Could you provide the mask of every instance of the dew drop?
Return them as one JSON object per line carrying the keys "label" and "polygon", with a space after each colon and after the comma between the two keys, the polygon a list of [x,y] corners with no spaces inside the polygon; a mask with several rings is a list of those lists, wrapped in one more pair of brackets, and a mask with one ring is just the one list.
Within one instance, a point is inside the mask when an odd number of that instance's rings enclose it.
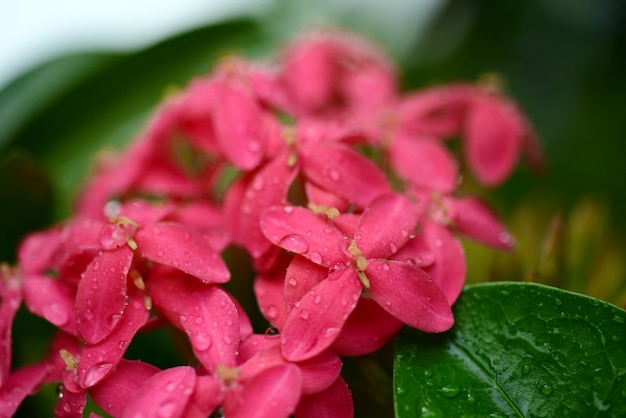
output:
{"label": "dew drop", "polygon": [[57,303],[52,303],[43,307],[43,315],[46,320],[55,325],[60,327],[64,325],[68,322],[69,316],[67,311],[61,304]]}
{"label": "dew drop", "polygon": [[277,328],[273,327],[268,327],[265,332],[265,336],[269,338],[275,338],[279,336],[279,331]]}
{"label": "dew drop", "polygon": [[427,369],[423,371],[425,372],[423,373],[425,378],[429,378],[432,377],[432,371],[431,371]]}
{"label": "dew drop", "polygon": [[613,321],[617,323],[624,323],[624,318],[620,316],[617,316],[617,315],[613,317]]}
{"label": "dew drop", "polygon": [[64,396],[64,389],[63,385],[58,385],[56,388],[56,394],[58,399],[62,399]]}
{"label": "dew drop", "polygon": [[194,343],[192,344],[197,350],[202,351],[208,350],[211,346],[212,342],[210,336],[204,332],[198,332],[194,337],[192,342]]}
{"label": "dew drop", "polygon": [[390,268],[389,264],[385,263],[384,262],[381,266],[382,269],[389,272]]}
{"label": "dew drop", "polygon": [[174,416],[176,414],[174,414],[177,408],[177,404],[175,402],[171,401],[166,401],[157,406],[156,415],[160,418],[166,418]]}
{"label": "dew drop", "polygon": [[108,375],[113,368],[113,364],[106,362],[100,362],[89,368],[85,375],[83,383],[83,388],[88,388],[96,384],[101,381],[104,377]]}
{"label": "dew drop", "polygon": [[467,393],[467,401],[472,405],[474,405],[475,404],[477,400],[475,394],[470,390],[468,390]]}
{"label": "dew drop", "polygon": [[555,304],[558,306],[562,306],[562,302],[561,300],[557,298],[556,300],[555,298]]}
{"label": "dew drop", "polygon": [[326,329],[324,333],[325,333],[326,336],[330,336],[338,332],[339,330],[339,328],[334,327],[330,327]]}
{"label": "dew drop", "polygon": [[160,235],[161,233],[161,231],[159,227],[155,226],[153,228],[153,233],[156,235]]}
{"label": "dew drop", "polygon": [[524,375],[529,373],[530,371],[530,366],[528,364],[524,364],[522,367],[522,374],[524,374]]}
{"label": "dew drop", "polygon": [[296,286],[297,284],[297,280],[293,277],[292,277],[288,279],[288,284],[291,286]]}
{"label": "dew drop", "polygon": [[308,311],[303,309],[300,313],[300,315],[299,315],[301,319],[306,320],[308,319],[309,315]]}
{"label": "dew drop", "polygon": [[100,269],[101,265],[100,261],[99,260],[95,260],[92,265],[92,270],[94,271],[98,271]]}
{"label": "dew drop", "polygon": [[264,186],[264,182],[263,178],[259,177],[257,177],[253,182],[252,184],[252,188],[257,191],[258,191],[262,190]]}
{"label": "dew drop", "polygon": [[457,387],[453,386],[446,386],[441,388],[441,391],[444,396],[448,398],[453,398],[457,396],[461,390]]}
{"label": "dew drop", "polygon": [[540,390],[542,394],[547,396],[551,394],[553,390],[551,386],[546,384],[547,385],[543,385]]}
{"label": "dew drop", "polygon": [[392,254],[395,254],[398,250],[397,246],[393,243],[390,243],[389,245],[389,249]]}
{"label": "dew drop", "polygon": [[298,254],[302,254],[307,252],[309,247],[304,237],[300,235],[296,234],[289,234],[281,239],[277,244],[279,246],[287,250]]}
{"label": "dew drop", "polygon": [[327,234],[329,234],[333,233],[333,229],[329,227],[325,227],[327,228],[324,228],[324,232]]}
{"label": "dew drop", "polygon": [[289,214],[293,212],[294,210],[294,206],[285,206],[283,210],[284,210],[284,212]]}
{"label": "dew drop", "polygon": [[321,264],[322,262],[322,255],[318,252],[317,252],[314,251],[310,253],[308,257],[311,261],[317,264]]}
{"label": "dew drop", "polygon": [[278,315],[278,310],[276,306],[272,305],[271,305],[267,308],[267,312],[266,312],[269,319],[275,319]]}
{"label": "dew drop", "polygon": [[90,320],[94,318],[94,314],[92,310],[90,308],[86,308],[84,312],[84,317],[89,320]]}
{"label": "dew drop", "polygon": [[196,325],[200,325],[202,324],[204,319],[203,318],[202,316],[197,316],[194,321],[194,322]]}
{"label": "dew drop", "polygon": [[321,302],[322,298],[322,296],[320,295],[316,295],[314,299],[314,303],[317,304],[319,304]]}
{"label": "dew drop", "polygon": [[158,251],[158,252],[157,254],[159,258],[162,258],[164,255],[163,251]]}

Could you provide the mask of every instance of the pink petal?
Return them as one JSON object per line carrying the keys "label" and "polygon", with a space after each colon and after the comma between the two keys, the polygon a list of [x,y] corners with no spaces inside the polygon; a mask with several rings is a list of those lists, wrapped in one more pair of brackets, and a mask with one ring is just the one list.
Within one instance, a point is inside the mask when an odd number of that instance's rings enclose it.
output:
{"label": "pink petal", "polygon": [[309,41],[301,41],[289,50],[283,65],[284,70],[281,77],[292,100],[306,112],[316,112],[329,103],[333,90],[337,68],[333,58],[336,49],[328,43]]}
{"label": "pink petal", "polygon": [[283,207],[273,207],[265,211],[261,217],[261,228],[266,237],[274,244],[286,250],[302,255],[315,263],[329,267],[341,262],[347,258],[340,247],[344,244],[343,235],[325,217],[302,207],[287,206]]}
{"label": "pink petal", "polygon": [[421,269],[409,263],[373,259],[368,261],[368,265],[365,273],[369,279],[371,286],[368,292],[383,308],[406,324],[426,332],[442,332],[448,330],[453,324],[453,318],[451,309],[446,297],[430,276]]}
{"label": "pink petal", "polygon": [[124,410],[122,417],[133,418],[139,416],[146,418],[152,417],[157,418],[165,417],[172,418],[181,417],[192,393],[196,382],[196,375],[192,367],[184,366],[180,366],[161,371],[147,379],[139,388],[135,390],[135,395],[129,402]]}
{"label": "pink petal", "polygon": [[121,360],[134,336],[148,321],[149,312],[145,305],[143,293],[133,286],[129,290],[129,297],[130,301],[123,314],[116,329],[103,340],[94,345],[86,345],[83,349],[79,359],[77,373],[80,386],[86,389],[95,385],[111,373]]}
{"label": "pink petal", "polygon": [[[264,334],[254,334],[241,343],[239,349],[239,363],[243,364],[253,357],[261,351],[270,348],[270,347],[279,345],[279,334],[275,334],[267,332]],[[270,330],[275,331],[275,329],[270,328]]]}
{"label": "pink petal", "polygon": [[427,137],[410,137],[403,135],[398,135],[392,143],[389,150],[391,162],[394,168],[403,179],[420,187],[444,193],[450,193],[456,188],[458,179],[458,171],[456,161],[446,148],[437,140]]}
{"label": "pink petal", "polygon": [[12,348],[12,329],[13,323],[16,313],[20,306],[22,301],[22,284],[19,278],[10,271],[8,277],[4,277],[2,270],[0,270],[0,386],[1,388],[8,378],[11,366]]}
{"label": "pink petal", "polygon": [[376,197],[392,191],[384,174],[373,162],[349,146],[339,143],[326,143],[308,147],[301,151],[300,158],[303,172],[307,180],[314,183],[323,189],[336,194],[342,198],[361,207],[365,207]]}
{"label": "pink petal", "polygon": [[462,245],[451,233],[448,229],[434,222],[425,222],[421,233],[416,239],[423,239],[429,244],[435,256],[435,262],[423,268],[435,281],[446,296],[450,306],[456,301],[464,285],[466,272],[466,264],[464,251]]}
{"label": "pink petal", "polygon": [[205,418],[211,414],[222,402],[224,396],[222,388],[222,382],[212,375],[205,375],[196,377],[196,384],[190,400],[182,417],[189,418]]}
{"label": "pink petal", "polygon": [[284,271],[282,274],[278,271],[271,275],[265,275],[257,276],[253,285],[257,303],[264,318],[274,327],[281,329],[287,316],[287,311],[285,303],[285,299],[283,291],[285,278],[284,277]]}
{"label": "pink petal", "polygon": [[227,397],[223,405],[224,415],[230,418],[288,418],[294,411],[301,395],[301,374],[297,366],[292,364],[282,364],[261,372],[248,381],[239,395]]}
{"label": "pink petal", "polygon": [[272,245],[263,234],[259,224],[259,218],[264,210],[272,206],[286,204],[288,190],[297,173],[294,169],[289,167],[287,163],[288,153],[284,153],[265,165],[257,172],[250,177],[244,194],[239,206],[233,214],[238,218],[238,230],[243,233],[239,238],[245,247],[251,254],[255,258],[261,257]]}
{"label": "pink petal", "polygon": [[75,393],[68,391],[64,391],[62,397],[58,400],[54,410],[55,418],[83,418],[83,412],[87,402],[87,397],[85,392]]}
{"label": "pink petal", "polygon": [[509,250],[513,248],[515,244],[513,237],[507,230],[490,207],[484,202],[477,198],[470,197],[461,199],[450,200],[446,203],[452,208],[452,221],[454,226],[457,231],[481,243],[500,249]]}
{"label": "pink petal", "polygon": [[465,129],[465,155],[470,168],[480,182],[488,186],[494,186],[503,182],[511,173],[521,153],[526,131],[518,113],[511,106],[502,99],[492,96],[483,96],[474,100],[470,108]]}
{"label": "pink petal", "polygon": [[314,357],[297,363],[302,374],[302,394],[310,394],[320,392],[330,387],[339,377],[342,367],[342,362],[338,355],[329,350],[326,350]]}
{"label": "pink petal", "polygon": [[174,326],[185,331],[189,337],[194,352],[196,356],[207,370],[212,370],[216,365],[221,364],[232,367],[236,365],[236,354],[239,341],[239,323],[238,312],[236,307],[227,293],[218,287],[202,283],[185,276],[173,270],[160,269],[154,272],[150,279],[149,289],[153,304]]}
{"label": "pink petal", "polygon": [[354,236],[355,243],[367,258],[388,258],[399,250],[409,239],[414,230],[417,223],[417,217],[412,203],[405,196],[398,194],[387,194],[374,200],[368,208],[363,212]]}
{"label": "pink petal", "polygon": [[159,372],[160,370],[153,365],[139,361],[121,360],[117,367],[110,373],[108,377],[89,389],[89,393],[99,407],[108,414],[115,417],[121,416],[126,405],[135,394],[136,390],[147,380]]}
{"label": "pink petal", "polygon": [[52,262],[53,257],[58,248],[61,236],[61,232],[60,228],[54,228],[43,231],[32,233],[26,236],[19,246],[17,255],[21,270],[25,273],[33,273],[40,274],[45,272]]}
{"label": "pink petal", "polygon": [[345,212],[349,207],[349,202],[345,199],[333,192],[322,188],[311,182],[305,182],[305,190],[308,202],[313,205],[324,206],[328,208],[335,208],[340,212]]}
{"label": "pink petal", "polygon": [[384,65],[377,65],[378,63],[369,62],[351,73],[349,77],[344,77],[343,82],[340,86],[349,103],[360,109],[368,109],[381,107],[390,103],[395,99],[397,86],[395,81],[396,77],[391,69]]}
{"label": "pink petal", "polygon": [[403,325],[401,321],[384,310],[376,301],[369,299],[361,298],[355,309],[348,318],[340,334],[331,347],[333,351],[342,356],[359,356],[369,354],[377,350],[387,343],[390,339],[398,333]]}
{"label": "pink petal", "polygon": [[31,312],[44,318],[52,324],[69,333],[74,335],[78,334],[75,305],[76,288],[64,281],[35,275],[28,275],[24,281],[24,298],[26,305]]}
{"label": "pink petal", "polygon": [[238,168],[244,170],[251,170],[259,164],[264,153],[266,144],[263,116],[260,108],[250,93],[232,82],[222,84],[218,87],[219,103],[215,104],[213,117],[214,127],[214,133],[221,150],[229,161]]}
{"label": "pink petal", "polygon": [[5,384],[0,387],[0,417],[12,417],[15,413],[21,403],[26,397],[35,392],[44,381],[49,372],[49,365],[45,362],[39,363],[23,367],[12,372],[5,381]]}
{"label": "pink petal", "polygon": [[[283,279],[283,283],[284,289],[283,293],[287,311],[291,311],[296,303],[316,285],[329,276],[328,268],[323,267],[316,264],[301,256],[295,256],[287,269],[286,274]],[[282,327],[277,328],[282,329]]]}
{"label": "pink petal", "polygon": [[318,284],[299,301],[290,312],[281,335],[282,353],[290,361],[301,361],[311,358],[320,353],[331,345],[339,334],[349,314],[355,307],[359,299],[362,287],[354,269],[348,268],[331,273],[329,277]]}
{"label": "pink petal", "polygon": [[78,286],[76,296],[76,319],[79,332],[82,338],[90,344],[98,343],[108,336],[116,327],[126,307],[126,285],[127,277],[133,258],[133,251],[125,246],[115,251],[104,251],[94,259],[87,268],[81,281]]}
{"label": "pink petal", "polygon": [[178,208],[176,215],[176,219],[180,222],[193,228],[197,229],[205,234],[211,244],[211,247],[217,251],[222,251],[230,244],[231,236],[225,224],[224,217],[221,209],[215,205],[208,202],[200,201],[186,204]]}
{"label": "pink petal", "polygon": [[354,416],[354,407],[351,393],[343,379],[339,376],[334,383],[327,390],[302,397],[295,412],[295,418],[348,418]]}
{"label": "pink petal", "polygon": [[218,253],[212,249],[210,243],[206,237],[197,231],[179,223],[158,222],[149,227],[139,229],[135,234],[134,239],[138,246],[138,250],[142,256],[152,261],[176,268],[202,280],[207,283],[226,283],[230,278],[230,273],[224,262]]}

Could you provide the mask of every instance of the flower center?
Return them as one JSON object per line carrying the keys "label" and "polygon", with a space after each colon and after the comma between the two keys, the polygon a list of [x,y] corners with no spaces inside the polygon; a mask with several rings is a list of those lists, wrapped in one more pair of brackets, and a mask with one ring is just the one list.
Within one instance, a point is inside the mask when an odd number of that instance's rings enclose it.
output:
{"label": "flower center", "polygon": [[370,282],[365,273],[364,272],[367,267],[368,262],[366,258],[362,252],[358,247],[354,241],[352,240],[348,247],[348,251],[355,256],[355,265],[357,272],[359,278],[365,288],[368,289],[370,288]]}

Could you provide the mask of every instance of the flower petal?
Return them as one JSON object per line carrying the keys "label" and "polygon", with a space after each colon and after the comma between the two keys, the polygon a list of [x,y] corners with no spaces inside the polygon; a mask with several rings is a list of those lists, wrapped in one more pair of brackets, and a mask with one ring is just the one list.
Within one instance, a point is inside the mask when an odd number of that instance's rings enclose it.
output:
{"label": "flower petal", "polygon": [[286,250],[302,255],[317,264],[328,267],[341,262],[347,258],[340,247],[344,242],[343,234],[336,228],[323,216],[301,207],[286,206],[284,207],[273,207],[266,210],[261,217],[261,228],[266,237],[274,244]]}
{"label": "flower petal", "polygon": [[398,333],[403,325],[401,321],[384,310],[376,301],[365,298],[361,298],[355,309],[348,318],[337,339],[332,345],[331,349],[338,354],[344,356],[359,356],[369,354],[379,349]]}
{"label": "flower petal", "polygon": [[456,230],[462,234],[481,243],[500,249],[509,250],[513,248],[515,244],[513,237],[507,230],[490,207],[484,202],[478,198],[472,197],[450,200],[446,204],[453,209],[451,219]]}
{"label": "flower petal", "polygon": [[231,367],[236,366],[236,354],[240,336],[238,310],[228,294],[217,286],[202,283],[171,269],[163,268],[154,271],[149,282],[149,291],[154,305],[173,325],[187,333],[196,356],[207,370],[211,371],[218,363]]}
{"label": "flower petal", "polygon": [[403,179],[418,186],[445,193],[450,193],[456,188],[458,177],[457,163],[447,149],[437,140],[427,137],[414,138],[403,135],[398,135],[389,148],[390,158],[394,168]]}
{"label": "flower petal", "polygon": [[13,323],[16,313],[20,306],[22,301],[22,284],[19,279],[14,273],[9,271],[8,277],[4,277],[1,265],[0,267],[0,386],[1,388],[8,378],[11,366],[12,348],[12,329]]}
{"label": "flower petal", "polygon": [[496,186],[505,180],[511,173],[522,151],[526,129],[518,112],[511,104],[500,98],[494,96],[482,95],[473,100],[468,113],[465,131],[465,155],[469,166],[480,182],[488,186]]}
{"label": "flower petal", "polygon": [[35,392],[40,385],[44,382],[49,372],[49,366],[45,361],[14,370],[8,377],[4,385],[0,387],[0,417],[12,417],[15,413],[22,402],[26,397]]}
{"label": "flower petal", "polygon": [[204,235],[182,224],[165,222],[158,222],[148,227],[139,229],[135,234],[134,239],[138,246],[138,250],[142,256],[154,262],[173,267],[200,279],[207,283],[226,283],[230,278],[230,273],[224,262],[218,253],[212,249],[209,241]]}
{"label": "flower petal", "polygon": [[224,415],[230,418],[288,418],[294,411],[301,395],[301,374],[299,368],[293,364],[286,363],[270,368],[259,373],[247,382],[238,396],[227,396],[223,405]]}
{"label": "flower petal", "polygon": [[85,392],[76,393],[68,391],[64,391],[63,396],[59,398],[55,406],[54,411],[55,418],[82,418],[87,401],[87,397]]}
{"label": "flower petal", "polygon": [[149,316],[149,312],[145,305],[143,293],[135,287],[131,287],[128,294],[130,300],[116,328],[105,339],[94,345],[85,345],[79,358],[77,372],[79,385],[85,389],[93,386],[110,374],[121,360],[133,338],[140,328],[146,324]]}
{"label": "flower petal", "polygon": [[296,410],[295,416],[298,418],[345,418],[354,416],[354,406],[351,393],[343,379],[339,376],[334,383],[327,389],[323,391],[302,397]]}
{"label": "flower petal", "polygon": [[446,296],[450,305],[454,303],[458,297],[465,282],[466,268],[465,254],[461,244],[446,227],[440,225],[434,222],[425,222],[420,235],[415,240],[423,239],[430,247],[435,257],[435,262],[423,268],[434,280]]}
{"label": "flower petal", "polygon": [[256,277],[253,285],[257,303],[261,312],[265,319],[278,329],[282,329],[287,316],[287,312],[283,290],[284,286],[284,273],[275,272],[271,275],[261,275]]}
{"label": "flower petal", "polygon": [[302,361],[313,357],[327,348],[334,342],[342,328],[348,316],[354,309],[359,299],[362,287],[355,270],[350,267],[340,271],[332,272],[329,277],[318,284],[299,301],[295,304],[286,321],[281,337],[282,353],[288,361]]}
{"label": "flower petal", "polygon": [[214,133],[221,150],[229,161],[233,163],[237,168],[244,170],[250,170],[256,167],[263,157],[267,141],[264,134],[263,117],[261,109],[249,92],[234,83],[225,82],[217,86],[217,92],[220,102],[215,104],[213,111]]}
{"label": "flower petal", "polygon": [[316,285],[329,276],[328,268],[323,267],[316,264],[301,256],[296,255],[288,267],[285,275],[283,279],[284,293],[284,302],[286,305],[287,312],[291,311],[296,303]]}
{"label": "flower petal", "polygon": [[135,394],[136,390],[147,380],[159,372],[160,370],[154,366],[145,362],[128,360],[121,360],[117,367],[113,370],[109,376],[93,387],[89,388],[89,393],[99,407],[112,417],[121,416],[126,405]]}
{"label": "flower petal", "polygon": [[28,275],[24,281],[24,300],[26,305],[31,312],[44,318],[54,325],[73,335],[78,335],[76,323],[76,313],[75,306],[76,288],[72,285],[62,280],[57,280],[36,275]]}
{"label": "flower petal", "polygon": [[375,198],[386,193],[390,193],[391,189],[383,172],[369,159],[347,145],[339,143],[323,143],[307,147],[301,152],[300,157],[303,172],[307,180],[313,182],[323,189],[336,194],[342,198],[361,207],[365,207]]}
{"label": "flower petal", "polygon": [[76,320],[80,335],[88,344],[96,344],[108,336],[116,327],[126,307],[127,277],[133,258],[133,252],[128,246],[124,246],[114,251],[106,251],[97,256],[88,266],[78,286],[76,294]]}
{"label": "flower petal", "polygon": [[412,203],[404,196],[400,194],[387,194],[376,199],[366,208],[361,217],[354,236],[355,242],[357,246],[367,258],[388,258],[399,250],[409,239],[414,230],[417,223],[417,217]]}
{"label": "flower petal", "polygon": [[194,388],[196,380],[196,375],[192,367],[184,366],[180,366],[164,370],[157,373],[149,378],[135,391],[135,395],[129,402],[124,410],[122,417],[129,418],[140,416],[147,418],[154,417],[154,418],[165,417],[174,418],[181,417]]}
{"label": "flower petal", "polygon": [[371,284],[368,292],[383,308],[406,324],[426,332],[442,332],[448,330],[453,324],[453,316],[448,300],[435,281],[423,270],[410,263],[373,259],[368,261],[368,265],[365,272]]}

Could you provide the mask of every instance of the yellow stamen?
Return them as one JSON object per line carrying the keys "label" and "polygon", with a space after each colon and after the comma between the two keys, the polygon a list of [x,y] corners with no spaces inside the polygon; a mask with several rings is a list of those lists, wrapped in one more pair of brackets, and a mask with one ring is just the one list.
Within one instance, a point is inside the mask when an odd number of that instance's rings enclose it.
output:
{"label": "yellow stamen", "polygon": [[68,370],[73,370],[77,369],[77,362],[75,358],[68,350],[64,349],[60,349],[59,353],[66,365]]}

